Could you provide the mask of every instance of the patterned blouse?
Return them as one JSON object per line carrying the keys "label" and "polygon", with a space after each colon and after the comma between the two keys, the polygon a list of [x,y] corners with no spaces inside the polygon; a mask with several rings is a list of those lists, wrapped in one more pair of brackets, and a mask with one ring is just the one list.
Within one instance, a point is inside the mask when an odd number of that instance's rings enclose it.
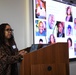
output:
{"label": "patterned blouse", "polygon": [[18,70],[17,63],[21,61],[21,58],[22,56],[18,54],[18,50],[16,46],[17,45],[12,45],[12,48],[11,46],[3,45],[1,46],[0,47],[0,75],[18,75]]}

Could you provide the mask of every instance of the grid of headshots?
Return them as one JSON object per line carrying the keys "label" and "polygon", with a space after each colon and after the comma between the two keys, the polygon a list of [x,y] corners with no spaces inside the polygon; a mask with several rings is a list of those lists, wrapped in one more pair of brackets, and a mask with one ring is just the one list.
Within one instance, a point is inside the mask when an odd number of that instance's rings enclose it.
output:
{"label": "grid of headshots", "polygon": [[76,56],[76,37],[75,39],[76,35],[76,12],[75,14],[76,10],[76,7],[74,6],[63,3],[57,2],[58,1],[43,0],[34,0],[34,37],[35,37],[34,41],[36,41],[33,43],[38,44],[53,44],[57,42],[68,42],[69,54],[69,56],[70,58]]}

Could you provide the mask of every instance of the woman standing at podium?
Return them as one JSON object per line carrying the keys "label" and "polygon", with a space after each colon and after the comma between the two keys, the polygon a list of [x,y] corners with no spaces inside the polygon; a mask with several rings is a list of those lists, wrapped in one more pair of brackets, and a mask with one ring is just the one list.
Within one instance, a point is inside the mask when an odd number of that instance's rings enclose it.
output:
{"label": "woman standing at podium", "polygon": [[20,62],[22,57],[23,57],[24,53],[24,51],[22,51],[18,52],[18,51],[15,41],[14,42],[13,30],[8,23],[4,23],[0,25],[0,75],[18,75],[18,70],[17,63]]}

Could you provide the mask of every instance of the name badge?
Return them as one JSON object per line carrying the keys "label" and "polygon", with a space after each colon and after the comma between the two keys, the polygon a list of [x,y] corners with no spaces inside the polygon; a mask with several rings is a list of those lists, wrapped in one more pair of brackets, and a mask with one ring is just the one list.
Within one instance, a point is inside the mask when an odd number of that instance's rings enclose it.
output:
{"label": "name badge", "polygon": [[13,45],[12,48],[15,49],[16,49],[16,45]]}

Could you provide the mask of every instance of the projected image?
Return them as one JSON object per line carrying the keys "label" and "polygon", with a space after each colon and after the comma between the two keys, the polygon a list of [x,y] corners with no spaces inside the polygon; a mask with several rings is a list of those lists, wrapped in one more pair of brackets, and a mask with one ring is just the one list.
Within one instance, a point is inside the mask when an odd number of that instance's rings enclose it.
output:
{"label": "projected image", "polygon": [[53,14],[49,14],[48,19],[48,25],[49,29],[53,29],[54,28],[55,20],[55,19]]}
{"label": "projected image", "polygon": [[68,36],[72,36],[73,34],[73,29],[71,25],[69,25],[67,26],[66,35]]}
{"label": "projected image", "polygon": [[70,38],[67,39],[68,44],[68,48],[72,48],[72,39]]}
{"label": "projected image", "polygon": [[66,21],[70,22],[74,22],[73,21],[72,11],[70,6],[69,5],[66,9],[66,13],[67,17],[66,15]]}
{"label": "projected image", "polygon": [[74,28],[76,31],[76,18],[74,18]]}
{"label": "projected image", "polygon": [[69,58],[76,58],[76,8],[75,6],[60,2],[51,0],[33,0],[34,2],[34,44],[53,44],[59,42],[68,42],[69,56]]}
{"label": "projected image", "polygon": [[43,44],[43,39],[40,38],[39,40],[39,44]]}
{"label": "projected image", "polygon": [[46,31],[45,20],[44,22],[37,20],[36,21],[36,27],[37,31],[36,32],[36,36],[46,36]]}
{"label": "projected image", "polygon": [[74,53],[76,56],[76,43],[74,43]]}
{"label": "projected image", "polygon": [[46,19],[46,2],[42,0],[35,0],[36,2],[35,1],[36,5],[35,3],[36,6],[35,11],[35,15],[36,13],[35,17],[41,19]]}
{"label": "projected image", "polygon": [[56,24],[57,26],[57,37],[65,37],[64,28],[64,23],[59,21],[58,20]]}
{"label": "projected image", "polygon": [[49,38],[49,39],[48,43],[51,44],[57,43],[56,42],[56,40],[54,35],[52,33]]}

